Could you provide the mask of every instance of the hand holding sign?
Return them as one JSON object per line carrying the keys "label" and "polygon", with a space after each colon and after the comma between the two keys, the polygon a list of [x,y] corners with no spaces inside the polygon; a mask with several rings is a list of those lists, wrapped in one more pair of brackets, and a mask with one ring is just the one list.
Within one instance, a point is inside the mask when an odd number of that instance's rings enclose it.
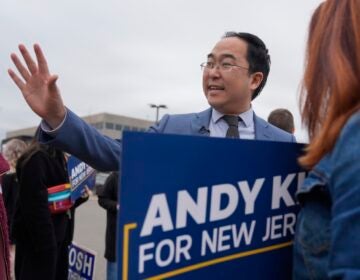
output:
{"label": "hand holding sign", "polygon": [[67,162],[68,168],[68,173],[70,180],[72,193],[71,194],[71,199],[74,203],[78,198],[83,197],[83,198],[88,196],[92,193],[90,190],[94,188],[95,184],[95,180],[96,172],[92,167],[86,164],[75,157],[70,155]]}

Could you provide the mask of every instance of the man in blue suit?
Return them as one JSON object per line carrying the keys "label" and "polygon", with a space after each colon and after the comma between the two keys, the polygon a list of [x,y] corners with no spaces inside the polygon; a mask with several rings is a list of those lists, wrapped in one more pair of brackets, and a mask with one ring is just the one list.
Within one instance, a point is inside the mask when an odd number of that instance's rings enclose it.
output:
{"label": "man in blue suit", "polygon": [[[149,132],[218,137],[224,137],[291,142],[295,142],[294,136],[275,127],[255,115],[251,106],[251,101],[258,96],[265,85],[270,68],[270,57],[264,43],[257,36],[247,33],[227,32],[207,56],[207,61],[201,64],[203,71],[203,90],[208,102],[211,107],[203,112],[179,115],[165,115],[158,125],[149,128]],[[97,130],[87,124],[72,112],[64,106],[58,89],[56,85],[57,76],[50,74],[46,60],[39,46],[34,45],[37,61],[34,61],[25,47],[20,44],[19,49],[26,63],[26,68],[16,55],[12,53],[11,57],[21,77],[9,69],[9,74],[21,91],[25,99],[33,111],[43,119],[40,140],[45,143],[51,144],[76,156],[100,170],[119,170],[119,160],[121,153],[121,143],[101,135]]]}

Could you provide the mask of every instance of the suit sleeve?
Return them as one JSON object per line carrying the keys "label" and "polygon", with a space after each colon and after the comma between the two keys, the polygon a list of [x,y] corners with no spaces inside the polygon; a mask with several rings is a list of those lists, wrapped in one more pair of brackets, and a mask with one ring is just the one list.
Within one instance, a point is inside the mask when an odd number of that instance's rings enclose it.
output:
{"label": "suit sleeve", "polygon": [[[57,129],[56,133],[51,135],[40,129],[39,141],[45,144],[49,144],[57,148],[75,156],[100,171],[116,171],[120,170],[120,165],[119,167],[122,151],[121,140],[115,140],[103,135],[90,125],[88,124],[75,114],[71,110],[67,109],[67,115],[62,125]],[[170,115],[165,115],[158,125],[151,126],[148,130],[148,132],[159,133],[163,133]]]}
{"label": "suit sleeve", "polygon": [[67,116],[63,124],[57,131],[55,135],[50,135],[41,130],[39,137],[39,141],[45,144],[50,144],[55,147],[76,156],[96,169],[102,171],[115,171],[119,170],[119,162],[121,157],[122,149],[121,141],[112,139],[103,135],[68,109]]}

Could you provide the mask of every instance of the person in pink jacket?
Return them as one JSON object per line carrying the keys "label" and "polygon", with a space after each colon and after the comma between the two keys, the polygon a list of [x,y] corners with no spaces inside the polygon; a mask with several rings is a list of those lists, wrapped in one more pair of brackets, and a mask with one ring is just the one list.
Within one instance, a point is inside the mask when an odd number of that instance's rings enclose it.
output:
{"label": "person in pink jacket", "polygon": [[6,211],[3,200],[1,186],[1,179],[2,175],[6,173],[10,169],[8,164],[0,153],[0,280],[10,280],[10,273],[9,250],[9,240],[7,226],[7,222]]}

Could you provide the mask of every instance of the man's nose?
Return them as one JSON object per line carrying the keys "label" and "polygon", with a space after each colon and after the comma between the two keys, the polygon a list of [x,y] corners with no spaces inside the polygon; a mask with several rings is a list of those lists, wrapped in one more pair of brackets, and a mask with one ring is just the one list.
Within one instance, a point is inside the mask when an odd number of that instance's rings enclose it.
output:
{"label": "man's nose", "polygon": [[208,70],[208,73],[210,77],[219,77],[220,75],[220,66],[218,65],[214,65],[214,67]]}

